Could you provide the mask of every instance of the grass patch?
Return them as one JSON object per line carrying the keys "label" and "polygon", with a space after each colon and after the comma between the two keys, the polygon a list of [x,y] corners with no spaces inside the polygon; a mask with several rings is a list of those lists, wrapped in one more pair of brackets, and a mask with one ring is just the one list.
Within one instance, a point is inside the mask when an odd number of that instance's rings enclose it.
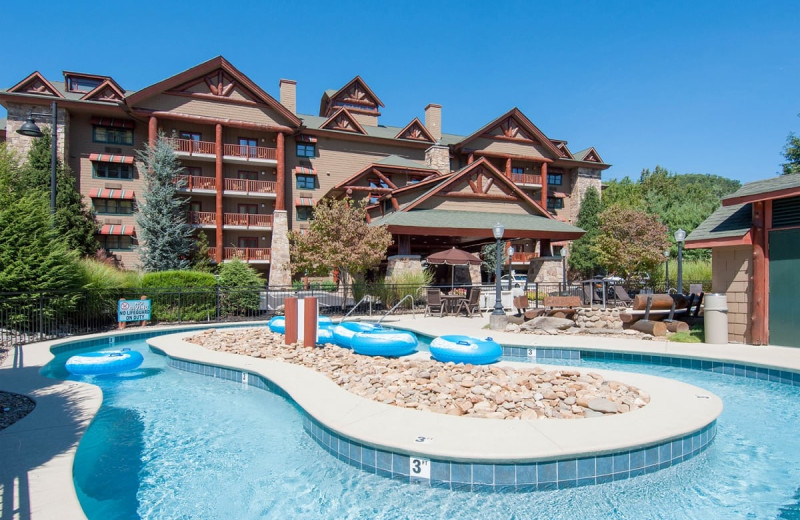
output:
{"label": "grass patch", "polygon": [[687,332],[678,332],[669,336],[669,341],[685,343],[700,343],[704,342],[705,336],[704,331],[704,327],[699,325],[695,325]]}

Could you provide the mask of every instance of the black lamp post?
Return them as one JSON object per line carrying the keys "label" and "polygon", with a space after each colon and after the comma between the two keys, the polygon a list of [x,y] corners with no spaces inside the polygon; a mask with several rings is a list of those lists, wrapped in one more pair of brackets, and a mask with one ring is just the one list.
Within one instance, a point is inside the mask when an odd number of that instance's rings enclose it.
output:
{"label": "black lamp post", "polygon": [[508,270],[509,278],[508,289],[511,290],[512,288],[512,258],[515,250],[513,246],[509,246],[508,251]]}
{"label": "black lamp post", "polygon": [[501,242],[504,232],[504,227],[502,223],[498,222],[493,228],[493,235],[496,240],[496,254],[495,277],[495,282],[496,296],[494,308],[492,315],[505,315],[501,301],[501,260]]}
{"label": "black lamp post", "polygon": [[664,255],[666,259],[665,266],[665,293],[669,293],[669,263],[670,251],[665,249],[664,254]]}
{"label": "black lamp post", "polygon": [[567,293],[566,267],[566,246],[561,248],[560,253],[562,264],[562,290],[561,295],[566,297]]}
{"label": "black lamp post", "polygon": [[27,137],[39,138],[44,135],[34,121],[33,116],[37,116],[41,117],[51,115],[52,119],[51,144],[51,155],[50,206],[51,214],[55,214],[56,202],[56,187],[57,183],[56,179],[57,159],[57,101],[51,102],[51,114],[31,112],[27,120],[16,132]]}
{"label": "black lamp post", "polygon": [[677,289],[681,295],[684,293],[683,288],[682,265],[682,257],[683,243],[686,237],[686,233],[683,229],[679,229],[674,233],[674,237],[678,245],[678,254],[677,259],[678,263],[677,274]]}

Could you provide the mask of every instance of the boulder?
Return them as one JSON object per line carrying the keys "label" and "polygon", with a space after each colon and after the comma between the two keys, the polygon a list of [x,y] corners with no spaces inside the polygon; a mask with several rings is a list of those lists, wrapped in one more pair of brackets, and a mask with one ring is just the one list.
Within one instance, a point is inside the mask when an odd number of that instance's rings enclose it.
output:
{"label": "boulder", "polygon": [[552,329],[561,330],[565,330],[571,328],[575,325],[574,321],[564,318],[541,316],[524,323],[521,327],[522,329],[527,330],[541,329],[546,330]]}

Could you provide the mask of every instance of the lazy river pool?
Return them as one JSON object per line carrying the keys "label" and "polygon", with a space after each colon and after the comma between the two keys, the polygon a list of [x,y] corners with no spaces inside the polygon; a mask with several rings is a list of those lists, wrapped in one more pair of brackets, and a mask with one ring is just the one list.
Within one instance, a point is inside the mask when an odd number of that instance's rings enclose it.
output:
{"label": "lazy river pool", "polygon": [[[276,518],[329,519],[473,518],[494,519],[527,518],[636,519],[659,518],[800,518],[800,437],[794,433],[800,413],[800,388],[786,384],[676,367],[617,361],[552,361],[588,369],[630,370],[672,378],[708,389],[723,399],[725,408],[717,423],[717,437],[708,449],[696,457],[672,467],[630,479],[563,490],[522,493],[483,493],[452,491],[392,480],[364,472],[336,459],[312,440],[303,428],[301,413],[291,401],[270,392],[236,383],[168,368],[165,356],[152,353],[143,340],[118,338],[114,348],[128,347],[144,354],[144,364],[135,371],[114,376],[70,377],[100,385],[104,395],[102,407],[78,447],[73,478],[83,507],[89,519],[169,518],[238,519]],[[57,355],[44,371],[52,377],[68,378],[63,364],[75,350]]]}

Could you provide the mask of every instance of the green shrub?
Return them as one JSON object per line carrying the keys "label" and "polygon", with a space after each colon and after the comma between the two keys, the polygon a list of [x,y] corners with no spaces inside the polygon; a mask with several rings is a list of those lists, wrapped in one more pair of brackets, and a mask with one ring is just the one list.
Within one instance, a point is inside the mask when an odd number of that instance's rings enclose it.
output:
{"label": "green shrub", "polygon": [[257,311],[259,307],[259,297],[264,281],[259,273],[245,263],[239,260],[224,263],[220,268],[218,282],[221,289],[220,306],[221,312],[225,315],[245,315],[253,311]]}
{"label": "green shrub", "polygon": [[216,307],[217,293],[215,276],[209,273],[183,270],[147,273],[142,277],[142,292],[152,299],[152,320],[157,321],[202,321],[216,317]]}

